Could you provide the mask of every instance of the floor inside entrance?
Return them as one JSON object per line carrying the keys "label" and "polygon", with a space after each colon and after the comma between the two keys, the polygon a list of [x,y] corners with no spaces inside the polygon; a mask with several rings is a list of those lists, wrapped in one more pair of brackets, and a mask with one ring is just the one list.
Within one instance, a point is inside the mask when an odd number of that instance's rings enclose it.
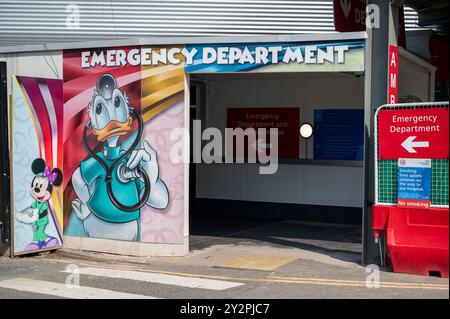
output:
{"label": "floor inside entrance", "polygon": [[[271,270],[296,259],[302,259],[313,260],[327,264],[337,264],[360,263],[361,257],[361,226],[341,225],[309,223],[285,220],[270,220],[215,218],[200,216],[190,221],[190,253],[222,250],[223,254],[217,253],[212,255],[219,257],[215,263],[216,267],[244,268],[264,270]],[[226,255],[228,258],[219,258]]]}

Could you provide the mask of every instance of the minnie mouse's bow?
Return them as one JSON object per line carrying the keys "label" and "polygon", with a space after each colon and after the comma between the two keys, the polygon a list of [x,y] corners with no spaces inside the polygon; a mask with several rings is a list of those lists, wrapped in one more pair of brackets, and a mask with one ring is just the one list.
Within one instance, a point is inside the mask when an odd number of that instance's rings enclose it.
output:
{"label": "minnie mouse's bow", "polygon": [[50,183],[51,185],[57,177],[57,173],[51,173],[51,170],[49,166],[46,166],[46,167],[43,173],[43,176],[48,178]]}

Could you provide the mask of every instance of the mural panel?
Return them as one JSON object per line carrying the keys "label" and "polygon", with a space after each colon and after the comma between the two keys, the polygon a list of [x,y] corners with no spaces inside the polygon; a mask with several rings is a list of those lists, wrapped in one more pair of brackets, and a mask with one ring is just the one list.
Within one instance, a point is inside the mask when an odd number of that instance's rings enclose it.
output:
{"label": "mural panel", "polygon": [[[183,229],[184,213],[183,201],[184,187],[184,163],[175,164],[169,159],[171,149],[176,141],[169,140],[173,128],[184,126],[184,72],[182,63],[176,65],[161,63],[143,66],[137,59],[136,53],[146,50],[156,53],[166,48],[127,48],[69,51],[64,52],[64,116],[65,120],[64,143],[64,172],[67,178],[64,183],[65,212],[64,221],[66,235],[132,241],[160,243],[183,243],[184,237]],[[111,60],[101,60],[107,52],[111,56],[111,52],[128,58],[129,63],[106,63]]]}
{"label": "mural panel", "polygon": [[11,142],[13,190],[12,194],[13,210],[13,254],[17,255],[44,250],[54,249],[62,246],[63,202],[63,194],[61,186],[63,179],[63,174],[61,170],[63,164],[62,147],[63,117],[62,88],[62,80],[36,78],[19,76],[13,76],[12,83],[12,131]]}

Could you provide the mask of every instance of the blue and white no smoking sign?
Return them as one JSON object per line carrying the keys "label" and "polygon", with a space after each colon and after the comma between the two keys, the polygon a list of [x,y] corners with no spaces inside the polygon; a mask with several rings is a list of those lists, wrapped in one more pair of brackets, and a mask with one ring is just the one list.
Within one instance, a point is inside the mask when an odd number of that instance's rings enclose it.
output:
{"label": "blue and white no smoking sign", "polygon": [[400,158],[398,161],[398,196],[397,205],[398,207],[419,208],[430,208],[431,190],[431,159],[414,159]]}

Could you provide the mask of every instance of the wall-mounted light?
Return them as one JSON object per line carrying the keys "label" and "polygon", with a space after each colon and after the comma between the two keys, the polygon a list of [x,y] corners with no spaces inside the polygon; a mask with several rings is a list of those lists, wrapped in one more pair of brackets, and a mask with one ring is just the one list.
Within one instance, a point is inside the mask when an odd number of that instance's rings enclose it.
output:
{"label": "wall-mounted light", "polygon": [[300,127],[299,131],[300,135],[302,138],[306,139],[310,138],[313,134],[313,132],[314,130],[312,125],[308,123],[303,123]]}
{"label": "wall-mounted light", "polygon": [[313,135],[314,131],[313,126],[309,123],[302,123],[299,129],[299,133],[301,137],[305,140],[305,158],[307,159],[309,158],[308,151],[308,139]]}

